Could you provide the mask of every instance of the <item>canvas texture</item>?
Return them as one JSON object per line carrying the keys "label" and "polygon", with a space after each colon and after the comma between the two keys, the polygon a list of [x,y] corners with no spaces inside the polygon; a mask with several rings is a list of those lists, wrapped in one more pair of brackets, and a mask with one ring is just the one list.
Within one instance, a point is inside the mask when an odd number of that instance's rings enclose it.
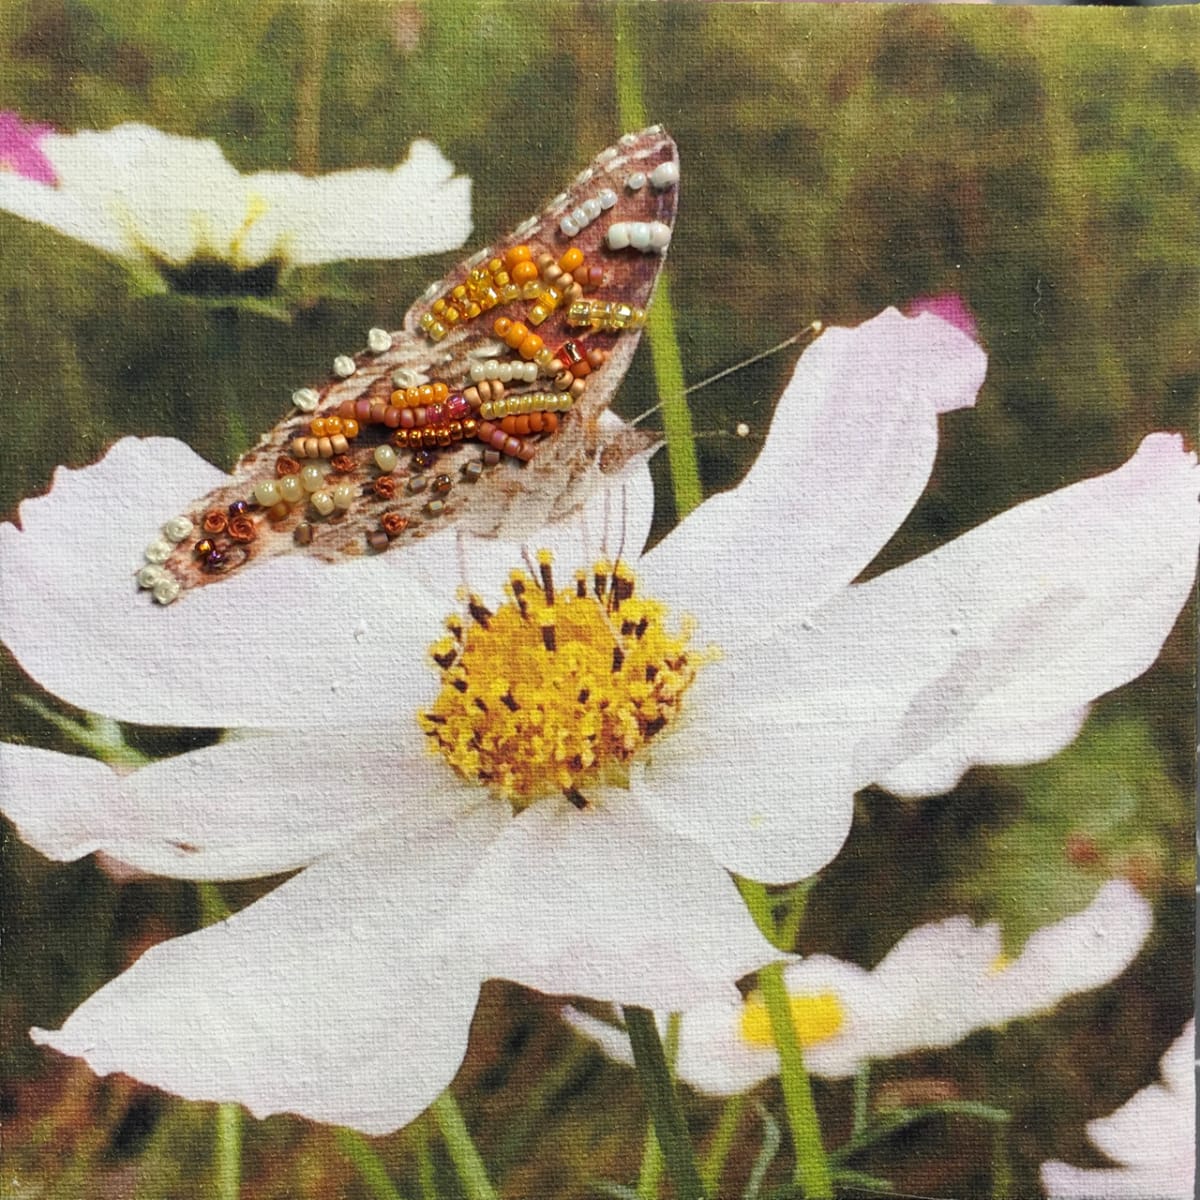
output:
{"label": "canvas texture", "polygon": [[1195,685],[1200,87],[1196,9],[750,3],[220,3],[180,8],[85,0],[12,4],[0,15],[0,393],[6,426],[0,487],[0,768],[5,1196],[170,1199],[785,1200],[900,1194],[950,1200],[1187,1200],[1194,1195]]}

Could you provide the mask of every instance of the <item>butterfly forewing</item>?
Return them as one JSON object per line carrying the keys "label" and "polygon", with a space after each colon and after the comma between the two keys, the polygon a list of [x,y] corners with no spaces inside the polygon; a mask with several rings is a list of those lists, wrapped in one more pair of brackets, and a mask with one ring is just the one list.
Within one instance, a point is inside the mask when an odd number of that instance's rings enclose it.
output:
{"label": "butterfly forewing", "polygon": [[576,511],[599,480],[648,444],[626,428],[607,432],[600,422],[633,357],[673,228],[678,194],[678,160],[674,142],[654,127],[610,146],[538,215],[474,255],[426,290],[393,334],[372,331],[370,349],[336,359],[330,380],[294,394],[295,408],[234,465],[231,482],[201,498],[166,524],[163,538],[150,547],[138,581],[164,604],[190,588],[221,580],[262,558],[301,552],[330,561],[366,553],[401,552],[405,542],[454,528],[480,536],[522,536]]}

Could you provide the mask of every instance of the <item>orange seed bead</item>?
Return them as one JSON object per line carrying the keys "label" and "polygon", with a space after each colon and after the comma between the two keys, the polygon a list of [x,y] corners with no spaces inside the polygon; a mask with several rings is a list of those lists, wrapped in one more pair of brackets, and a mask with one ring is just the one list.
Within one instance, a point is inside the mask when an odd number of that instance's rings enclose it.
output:
{"label": "orange seed bead", "polygon": [[332,416],[325,419],[325,431],[328,436],[333,436],[343,432],[343,422],[341,418],[337,416]]}
{"label": "orange seed bead", "polygon": [[516,349],[530,336],[530,332],[526,326],[519,322],[514,322],[510,328],[504,336],[505,343],[511,348]]}
{"label": "orange seed bead", "polygon": [[342,420],[342,434],[349,439],[357,437],[359,432],[359,424],[356,419],[348,418]]}
{"label": "orange seed bead", "polygon": [[531,334],[520,343],[518,349],[521,357],[527,360],[532,360],[543,347],[544,343],[542,338],[535,334]]}
{"label": "orange seed bead", "polygon": [[493,327],[494,332],[498,337],[505,338],[513,323],[510,318],[500,317],[495,320]]}
{"label": "orange seed bead", "polygon": [[511,270],[519,263],[523,261],[530,261],[532,257],[529,246],[523,244],[511,247],[504,253],[504,262]]}
{"label": "orange seed bead", "polygon": [[316,418],[311,421],[310,430],[311,434],[316,437],[321,437],[326,435],[327,423],[325,418]]}
{"label": "orange seed bead", "polygon": [[441,381],[437,381],[432,384],[433,392],[433,400],[436,402],[444,402],[448,397],[449,393],[449,389],[447,384]]}
{"label": "orange seed bead", "polygon": [[558,261],[558,266],[565,272],[573,272],[584,263],[584,257],[583,252],[574,246],[570,246],[562,255]]}
{"label": "orange seed bead", "polygon": [[527,259],[519,262],[512,268],[511,275],[513,281],[519,286],[537,279],[539,274],[537,265]]}

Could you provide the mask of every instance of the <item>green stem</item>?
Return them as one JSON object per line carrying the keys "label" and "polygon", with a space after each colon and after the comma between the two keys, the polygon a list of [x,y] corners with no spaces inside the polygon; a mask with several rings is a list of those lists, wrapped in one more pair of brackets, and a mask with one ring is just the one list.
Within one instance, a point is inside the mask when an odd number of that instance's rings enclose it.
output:
{"label": "green stem", "polygon": [[[647,1129],[637,1188],[638,1195],[644,1200],[657,1200],[664,1162],[652,1119]],[[669,1019],[667,1032],[664,1044],[664,1055],[673,1079],[681,1024],[681,1015],[673,1012]]]}
{"label": "green stem", "polygon": [[1008,1149],[1008,1122],[997,1123],[994,1133],[992,1168],[992,1183],[991,1190],[992,1200],[1008,1200],[1013,1195],[1012,1184],[1012,1169]]}
{"label": "green stem", "polygon": [[334,1137],[342,1154],[353,1164],[372,1196],[377,1200],[403,1200],[401,1193],[396,1189],[384,1164],[374,1149],[361,1134],[351,1128],[334,1128]]}
{"label": "green stem", "polygon": [[240,1192],[243,1123],[240,1106],[235,1103],[222,1103],[217,1107],[216,1121],[214,1167],[216,1200],[238,1200]]}
{"label": "green stem", "polygon": [[872,1128],[865,1129],[852,1137],[829,1156],[831,1161],[839,1166],[855,1155],[870,1147],[919,1122],[937,1115],[964,1116],[993,1123],[1003,1128],[1012,1120],[1006,1111],[994,1106],[972,1101],[946,1101],[919,1107],[915,1109],[901,1109],[891,1113]]}
{"label": "green stem", "polygon": [[[678,519],[684,518],[702,502],[703,496],[691,416],[686,397],[683,366],[678,344],[668,276],[662,270],[648,312],[646,326],[669,461],[672,486]],[[634,6],[620,4],[615,7],[614,69],[619,119],[626,130],[636,130],[648,125],[641,84],[641,75],[631,17]]]}
{"label": "green stem", "polygon": [[417,1164],[418,1184],[422,1200],[438,1200],[438,1193],[435,1169],[431,1145],[431,1139],[428,1121],[424,1118],[415,1123],[415,1152]]}
{"label": "green stem", "polygon": [[471,1137],[462,1114],[452,1094],[446,1090],[433,1104],[431,1108],[456,1170],[470,1200],[496,1200],[496,1193],[490,1181],[483,1161]]}
{"label": "green stem", "polygon": [[857,1137],[866,1129],[869,1118],[870,1062],[864,1062],[860,1067],[854,1080],[852,1137]]}
{"label": "green stem", "polygon": [[726,1161],[731,1150],[744,1112],[746,1097],[744,1093],[731,1097],[723,1109],[710,1147],[702,1168],[702,1181],[708,1194],[719,1195],[720,1182]]}
{"label": "green stem", "polygon": [[792,1017],[790,1003],[783,977],[783,963],[773,963],[759,972],[759,986],[765,1003],[781,1065],[781,1081],[795,1155],[794,1181],[799,1184],[808,1200],[831,1200],[833,1193],[831,1174],[822,1139],[812,1091]]}
{"label": "green stem", "polygon": [[666,1167],[674,1183],[677,1200],[703,1200],[705,1193],[696,1164],[683,1112],[673,1083],[664,1048],[653,1013],[642,1007],[628,1006],[622,1010],[640,1080]]}

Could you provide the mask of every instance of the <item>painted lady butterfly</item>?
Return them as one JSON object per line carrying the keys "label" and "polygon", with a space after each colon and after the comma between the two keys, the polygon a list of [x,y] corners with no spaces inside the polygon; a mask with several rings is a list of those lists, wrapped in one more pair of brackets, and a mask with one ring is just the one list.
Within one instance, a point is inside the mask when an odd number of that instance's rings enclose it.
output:
{"label": "painted lady butterfly", "polygon": [[294,409],[235,464],[232,480],[166,523],[137,579],[161,603],[170,603],[185,590],[220,580],[262,558],[299,551],[331,561],[386,550],[451,527],[479,536],[519,536],[576,512],[596,483],[654,444],[652,436],[628,427],[606,428],[600,422],[632,359],[674,226],[680,170],[674,141],[656,126],[608,147],[542,212],[432,285],[406,315],[400,331],[370,330],[367,351],[335,358],[330,382],[293,393]]}

